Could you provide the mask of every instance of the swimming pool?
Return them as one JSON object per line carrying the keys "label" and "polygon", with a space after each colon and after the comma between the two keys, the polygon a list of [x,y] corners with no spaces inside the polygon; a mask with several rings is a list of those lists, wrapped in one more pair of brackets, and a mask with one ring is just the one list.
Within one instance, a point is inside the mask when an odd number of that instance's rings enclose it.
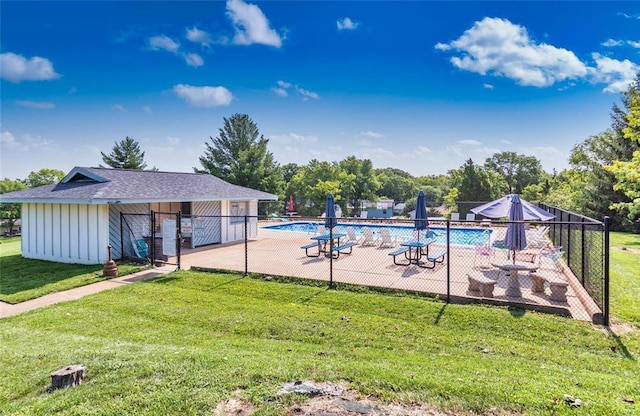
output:
{"label": "swimming pool", "polygon": [[[473,246],[485,243],[491,237],[492,230],[485,228],[458,228],[450,227],[450,240],[452,245]],[[392,236],[399,240],[411,240],[414,228],[410,226],[374,224],[351,224],[347,223],[341,224],[339,222],[337,226],[340,232],[344,232],[347,227],[352,227],[358,236],[362,235],[362,227],[368,227],[373,231],[374,235],[378,233],[381,228],[387,228]],[[295,232],[311,234],[315,233],[319,225],[325,225],[321,222],[293,222],[289,223],[260,227],[265,229],[288,232]],[[436,243],[441,243],[446,244],[446,227],[430,227],[430,230],[436,233]]]}

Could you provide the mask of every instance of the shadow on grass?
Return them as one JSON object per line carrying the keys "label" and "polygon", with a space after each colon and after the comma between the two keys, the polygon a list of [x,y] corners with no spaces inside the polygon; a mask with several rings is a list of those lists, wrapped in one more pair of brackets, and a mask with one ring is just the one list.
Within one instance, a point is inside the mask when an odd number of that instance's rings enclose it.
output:
{"label": "shadow on grass", "polygon": [[434,320],[434,324],[437,325],[439,325],[440,320],[444,314],[448,305],[447,303],[444,303],[439,310]]}
{"label": "shadow on grass", "polygon": [[79,275],[90,274],[95,274],[95,277],[102,278],[102,265],[61,264],[42,260],[26,259],[19,254],[8,256],[0,257],[0,269],[2,272],[0,275],[0,295],[10,295],[38,288],[65,280],[74,278]]}
{"label": "shadow on grass", "polygon": [[512,306],[508,306],[507,309],[511,316],[515,318],[520,318],[524,316],[526,312],[524,309]]}
{"label": "shadow on grass", "polygon": [[610,328],[606,328],[608,335],[615,341],[616,345],[611,347],[614,352],[619,352],[624,358],[635,361],[635,357],[633,356],[617,334],[613,332]]}

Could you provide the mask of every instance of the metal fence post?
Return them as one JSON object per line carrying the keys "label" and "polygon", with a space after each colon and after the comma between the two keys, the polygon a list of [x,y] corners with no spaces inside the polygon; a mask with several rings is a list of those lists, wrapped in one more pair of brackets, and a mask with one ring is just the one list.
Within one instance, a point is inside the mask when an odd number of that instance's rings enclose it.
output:
{"label": "metal fence post", "polygon": [[177,270],[180,270],[181,266],[181,257],[182,235],[182,229],[181,218],[182,220],[181,210],[178,210],[176,217],[176,242],[177,264]]}
{"label": "metal fence post", "polygon": [[156,239],[156,235],[155,228],[156,230],[155,217],[155,212],[152,210],[150,214],[151,216],[151,222],[150,220],[151,228],[151,245],[150,249],[151,255],[151,265],[155,267],[155,260],[156,252],[155,254]]}
{"label": "metal fence post", "polygon": [[120,255],[121,260],[124,260],[124,232],[123,223],[124,219],[123,217],[123,213],[121,210],[120,215],[120,244],[121,248]]}
{"label": "metal fence post", "polygon": [[244,245],[245,265],[244,276],[248,276],[248,223],[248,219],[246,214],[245,213],[244,220]]}
{"label": "metal fence post", "polygon": [[451,302],[450,301],[451,278],[450,265],[451,264],[450,257],[450,221],[451,220],[447,219],[447,303]]}
{"label": "metal fence post", "polygon": [[584,221],[585,223],[585,220],[583,217],[582,219],[581,230],[581,254],[582,252],[581,261],[581,275],[582,285],[584,288],[585,282],[585,275],[586,253],[585,231],[586,232]]}
{"label": "metal fence post", "polygon": [[609,247],[610,217],[605,215],[604,220],[604,286],[604,325],[609,326],[609,261],[609,253],[610,255]]}
{"label": "metal fence post", "polygon": [[333,230],[334,226],[329,229],[329,256],[330,274],[329,287],[332,288],[333,286]]}

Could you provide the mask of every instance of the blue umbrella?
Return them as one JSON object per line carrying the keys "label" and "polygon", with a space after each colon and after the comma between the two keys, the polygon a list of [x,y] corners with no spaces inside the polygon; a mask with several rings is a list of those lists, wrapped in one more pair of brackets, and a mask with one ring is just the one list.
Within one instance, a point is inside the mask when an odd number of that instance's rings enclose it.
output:
{"label": "blue umbrella", "polygon": [[553,219],[556,216],[532,204],[525,200],[519,198],[518,194],[510,194],[498,199],[471,209],[472,212],[490,218],[500,218],[509,217],[514,198],[517,198],[521,206],[524,220],[540,220],[545,221]]}
{"label": "blue umbrella", "polygon": [[416,231],[417,230],[422,230],[427,229],[429,224],[427,214],[425,197],[424,192],[420,190],[417,197],[416,205],[416,209],[414,221]]}
{"label": "blue umbrella", "polygon": [[327,197],[326,203],[325,214],[325,226],[327,229],[331,229],[337,225],[337,220],[335,210],[335,204],[333,194],[329,193]]}
{"label": "blue umbrella", "polygon": [[511,250],[513,250],[513,260],[515,263],[515,250],[522,250],[527,247],[526,234],[524,220],[524,214],[521,201],[518,195],[516,194],[511,195],[511,204],[508,217],[509,221],[510,221],[508,225],[505,240],[505,245]]}

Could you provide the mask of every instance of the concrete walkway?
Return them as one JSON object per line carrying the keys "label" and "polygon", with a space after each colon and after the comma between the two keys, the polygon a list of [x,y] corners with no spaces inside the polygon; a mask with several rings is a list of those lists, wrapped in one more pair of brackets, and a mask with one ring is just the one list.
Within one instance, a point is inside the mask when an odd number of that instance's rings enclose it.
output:
{"label": "concrete walkway", "polygon": [[91,294],[119,287],[140,281],[150,279],[168,274],[176,270],[176,265],[164,266],[118,277],[71,289],[64,291],[53,293],[34,299],[13,305],[4,302],[0,302],[0,319],[43,307],[63,302],[78,299]]}

